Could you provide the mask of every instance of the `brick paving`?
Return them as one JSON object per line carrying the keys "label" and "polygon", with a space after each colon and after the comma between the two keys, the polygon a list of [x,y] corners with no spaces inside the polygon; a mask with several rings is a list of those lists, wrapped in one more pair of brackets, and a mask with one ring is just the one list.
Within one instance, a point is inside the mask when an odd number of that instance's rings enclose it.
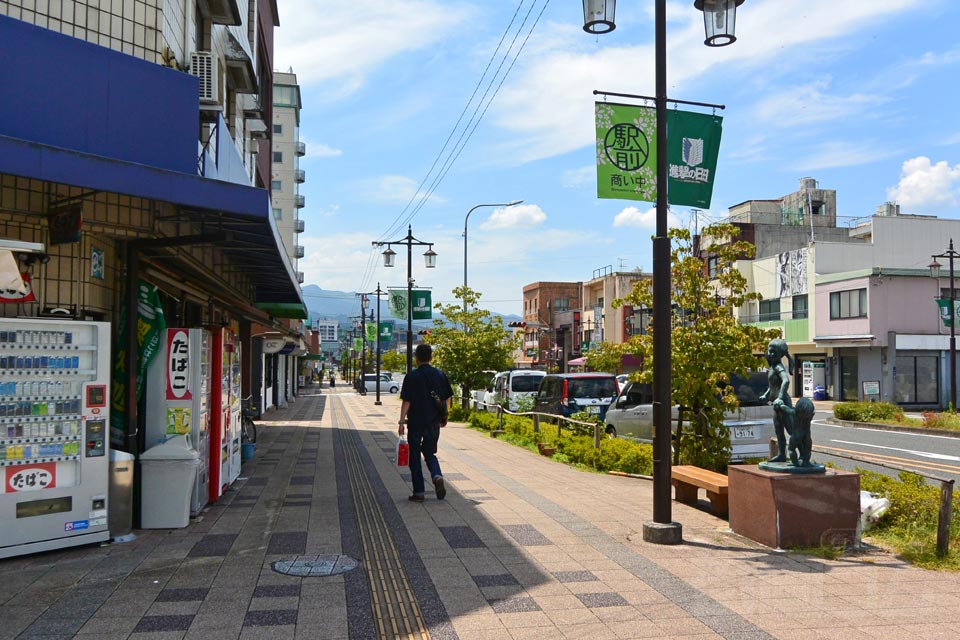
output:
{"label": "brick paving", "polygon": [[[134,542],[69,549],[0,561],[0,638],[315,638],[333,640],[399,637],[499,640],[532,638],[847,639],[960,637],[960,575],[917,569],[882,551],[870,549],[833,561],[768,549],[730,533],[727,523],[700,509],[674,503],[674,519],[683,524],[684,545],[654,546],[642,541],[642,523],[651,518],[652,488],[649,481],[582,472],[454,424],[443,431],[439,453],[448,491],[445,501],[408,502],[409,474],[393,464],[398,397],[384,393],[381,407],[347,389],[313,389],[260,424],[257,454],[225,496],[182,530],[139,530]],[[340,554],[360,561],[356,569],[331,573]],[[312,562],[299,576],[281,572],[295,561]]]}

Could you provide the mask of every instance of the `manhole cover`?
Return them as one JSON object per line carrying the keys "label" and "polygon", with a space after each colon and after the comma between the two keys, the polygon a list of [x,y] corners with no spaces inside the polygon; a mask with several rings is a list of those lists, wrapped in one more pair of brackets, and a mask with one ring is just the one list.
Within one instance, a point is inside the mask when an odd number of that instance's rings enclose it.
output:
{"label": "manhole cover", "polygon": [[355,569],[358,565],[358,561],[349,556],[336,554],[325,554],[323,555],[312,555],[298,556],[292,559],[277,561],[272,564],[273,571],[283,574],[302,577],[314,576],[318,577],[336,575]]}

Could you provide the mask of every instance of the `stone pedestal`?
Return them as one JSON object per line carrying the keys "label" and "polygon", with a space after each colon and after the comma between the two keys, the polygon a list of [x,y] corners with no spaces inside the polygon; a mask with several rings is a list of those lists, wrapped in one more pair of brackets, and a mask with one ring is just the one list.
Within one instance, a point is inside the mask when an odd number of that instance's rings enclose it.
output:
{"label": "stone pedestal", "polygon": [[860,487],[858,473],[828,469],[824,474],[800,475],[776,473],[762,470],[755,466],[730,466],[728,470],[729,480],[729,523],[734,532],[773,548],[810,547],[822,545],[855,543],[857,525],[860,513],[859,495]]}

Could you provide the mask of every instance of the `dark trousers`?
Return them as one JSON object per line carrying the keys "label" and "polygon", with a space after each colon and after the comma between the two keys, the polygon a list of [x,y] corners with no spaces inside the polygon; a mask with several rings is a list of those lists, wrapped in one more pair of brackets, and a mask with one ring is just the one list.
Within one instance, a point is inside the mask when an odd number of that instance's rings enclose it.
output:
{"label": "dark trousers", "polygon": [[408,433],[409,447],[409,465],[413,487],[413,495],[425,495],[425,484],[420,457],[422,456],[431,475],[431,479],[442,475],[439,462],[436,456],[439,437],[439,427],[432,429],[418,429],[410,428]]}

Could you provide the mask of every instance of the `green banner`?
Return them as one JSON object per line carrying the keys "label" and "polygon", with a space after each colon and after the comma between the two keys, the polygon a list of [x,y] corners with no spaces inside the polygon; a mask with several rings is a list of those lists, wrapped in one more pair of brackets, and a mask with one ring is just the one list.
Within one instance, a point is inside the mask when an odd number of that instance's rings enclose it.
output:
{"label": "green banner", "polygon": [[[941,319],[945,327],[951,327],[950,300],[948,297],[947,299],[936,299],[939,309]],[[960,300],[954,300],[954,318],[960,316]]]}
{"label": "green banner", "polygon": [[365,336],[366,340],[372,342],[376,341],[377,337],[377,325],[373,323],[367,323],[365,326]]}
{"label": "green banner", "polygon": [[[427,320],[432,319],[432,294],[430,290],[419,290],[412,290],[413,303],[412,320]],[[401,319],[407,319],[407,290],[395,289],[389,291],[389,304],[391,315],[396,318]]]}
{"label": "green banner", "polygon": [[[636,200],[652,202],[656,200],[656,165],[657,161],[655,109],[650,107],[604,103],[595,103],[598,198]],[[668,204],[704,207],[710,206],[722,130],[722,117],[670,109],[667,116],[668,128]]]}
{"label": "green banner", "polygon": [[674,110],[670,110],[667,117],[668,129],[668,204],[706,208],[710,207],[722,131],[722,118],[714,115]]}
{"label": "green banner", "polygon": [[389,323],[381,322],[379,325],[379,336],[381,341],[388,341],[392,340],[393,332],[393,324]]}
{"label": "green banner", "polygon": [[[137,399],[142,399],[148,367],[157,353],[166,330],[166,325],[157,287],[138,280],[137,337],[138,346]],[[128,311],[125,306],[121,308],[118,335],[118,347],[115,351],[111,388],[111,442],[114,447],[125,450],[128,443],[124,443],[124,436],[126,420],[126,389],[128,378],[126,367],[126,319]]]}
{"label": "green banner", "polygon": [[358,353],[362,351],[364,346],[362,338],[354,338],[353,347],[354,351]]}
{"label": "green banner", "polygon": [[606,103],[595,103],[597,159],[597,193],[599,198],[656,201],[656,121],[654,108]]}

